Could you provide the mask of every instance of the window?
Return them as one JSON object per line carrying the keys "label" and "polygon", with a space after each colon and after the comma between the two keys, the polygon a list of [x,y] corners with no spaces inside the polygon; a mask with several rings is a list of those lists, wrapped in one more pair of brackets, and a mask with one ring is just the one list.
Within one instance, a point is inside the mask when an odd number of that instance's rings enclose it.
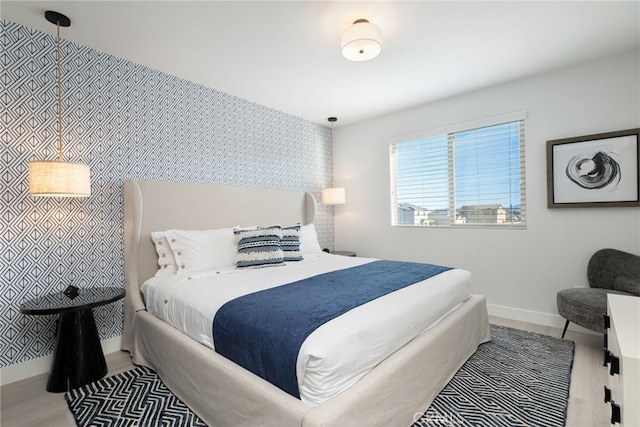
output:
{"label": "window", "polygon": [[525,227],[524,112],[445,129],[406,137],[395,138],[390,144],[392,225],[408,226],[505,227]]}

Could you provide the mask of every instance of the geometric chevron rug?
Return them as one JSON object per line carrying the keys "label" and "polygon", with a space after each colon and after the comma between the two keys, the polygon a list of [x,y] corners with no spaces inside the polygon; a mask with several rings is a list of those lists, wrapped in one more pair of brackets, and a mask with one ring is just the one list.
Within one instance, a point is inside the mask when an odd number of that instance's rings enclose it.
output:
{"label": "geometric chevron rug", "polygon": [[164,426],[182,427],[183,426],[206,427],[205,423],[201,420],[181,401],[167,388],[153,370],[139,366],[131,370],[105,378],[65,393],[65,398],[72,413],[79,427],[108,426],[116,427],[133,426],[147,427]]}
{"label": "geometric chevron rug", "polygon": [[415,422],[414,427],[439,426],[564,426],[565,422],[574,350],[574,343],[567,340],[491,324],[492,340],[479,346],[477,350],[439,394],[424,415]]}
{"label": "geometric chevron rug", "polygon": [[[491,325],[492,340],[481,345],[439,394],[426,412],[415,422],[414,427],[489,426],[563,426],[565,422],[571,370],[573,360],[574,342],[501,326]],[[65,393],[65,398],[79,427],[100,426],[116,427],[125,426],[207,426],[168,389],[151,369],[138,366],[133,369],[98,381]]]}

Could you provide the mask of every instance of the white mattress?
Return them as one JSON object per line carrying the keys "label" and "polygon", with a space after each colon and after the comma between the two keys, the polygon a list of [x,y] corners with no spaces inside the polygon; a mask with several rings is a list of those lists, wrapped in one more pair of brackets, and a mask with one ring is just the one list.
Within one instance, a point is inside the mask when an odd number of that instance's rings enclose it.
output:
{"label": "white mattress", "polygon": [[[343,391],[356,382],[380,362],[418,335],[436,324],[470,297],[470,273],[464,270],[453,269],[364,304],[328,322],[314,331],[301,346],[297,361],[297,378],[302,401],[312,405],[318,405]],[[338,270],[368,263],[376,259],[347,257],[322,253],[305,256],[303,261],[289,263],[285,266],[246,270],[229,268],[165,277],[154,277],[145,282],[142,287],[148,311],[204,345],[213,348],[212,324],[216,311],[228,301],[246,294],[292,282],[326,272]]]}

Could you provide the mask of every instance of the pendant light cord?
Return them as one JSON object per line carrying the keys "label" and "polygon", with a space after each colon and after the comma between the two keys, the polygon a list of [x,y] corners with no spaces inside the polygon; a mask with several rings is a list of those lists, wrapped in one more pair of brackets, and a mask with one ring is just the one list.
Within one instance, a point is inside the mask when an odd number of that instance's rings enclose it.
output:
{"label": "pendant light cord", "polygon": [[60,56],[61,58],[60,39],[60,23],[58,20],[57,25],[57,84],[58,88],[57,92],[58,102],[58,134],[59,148],[58,159],[60,162],[64,162],[63,155],[62,128],[62,111],[61,88],[61,63]]}

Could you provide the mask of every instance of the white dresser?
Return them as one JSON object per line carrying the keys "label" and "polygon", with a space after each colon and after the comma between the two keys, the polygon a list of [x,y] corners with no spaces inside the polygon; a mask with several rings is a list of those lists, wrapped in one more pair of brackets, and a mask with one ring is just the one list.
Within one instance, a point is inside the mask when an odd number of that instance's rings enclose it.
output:
{"label": "white dresser", "polygon": [[609,294],[607,304],[607,318],[605,318],[605,337],[605,363],[609,372],[609,384],[605,388],[605,401],[611,404],[611,423],[623,427],[635,427],[640,426],[640,297]]}

